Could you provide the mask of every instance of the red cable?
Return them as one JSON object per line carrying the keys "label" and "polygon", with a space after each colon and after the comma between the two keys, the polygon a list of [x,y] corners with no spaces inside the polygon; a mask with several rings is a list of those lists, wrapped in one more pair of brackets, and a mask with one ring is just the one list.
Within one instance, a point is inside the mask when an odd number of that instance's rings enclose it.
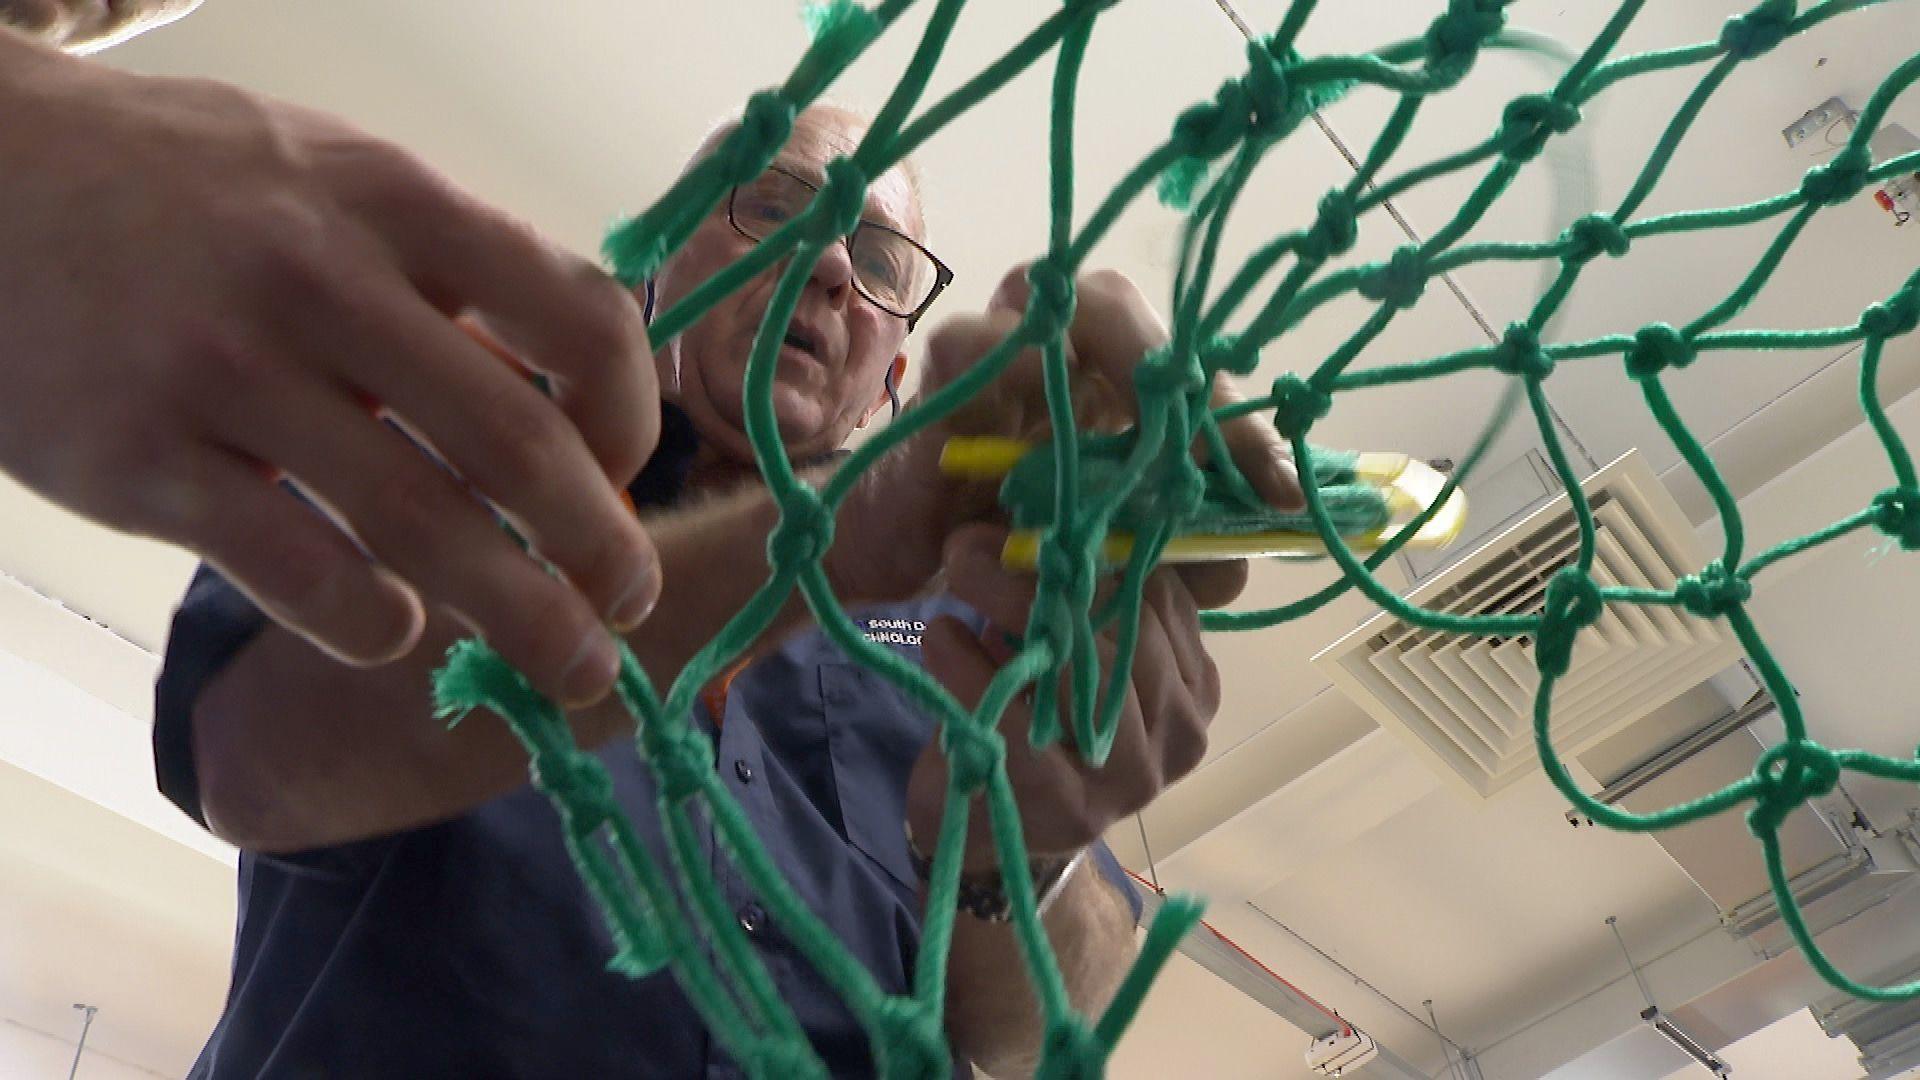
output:
{"label": "red cable", "polygon": [[[1353,1034],[1353,1027],[1337,1014],[1269,967],[1205,920],[1201,920],[1200,925],[1217,938],[1267,975],[1284,986],[1340,1026],[1342,1036],[1349,1037]],[[1128,869],[1127,874],[1141,885],[1163,898],[1166,893],[1151,881]]]}

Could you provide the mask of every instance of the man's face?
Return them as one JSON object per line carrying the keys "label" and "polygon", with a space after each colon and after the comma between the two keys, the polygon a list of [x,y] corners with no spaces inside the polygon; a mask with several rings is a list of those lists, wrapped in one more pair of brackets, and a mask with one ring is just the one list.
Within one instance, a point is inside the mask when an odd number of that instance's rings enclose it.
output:
{"label": "man's face", "polygon": [[[793,459],[813,458],[839,448],[853,429],[887,401],[884,380],[907,336],[906,320],[868,301],[855,289],[850,252],[844,243],[830,245],[814,266],[789,325],[776,370],[772,399],[783,442]],[[704,438],[740,461],[752,459],[745,433],[743,386],[750,347],[787,261],[782,261],[721,301],[662,352],[667,382],[677,360],[679,387],[667,391],[691,417]],[[755,245],[730,223],[724,201],[661,271],[656,280],[656,311],[663,311]],[[863,132],[856,118],[834,110],[814,109],[802,114],[774,166],[817,185],[829,160],[852,152]],[[905,174],[896,169],[876,179],[869,188],[864,219],[921,238],[922,226],[915,198]]]}

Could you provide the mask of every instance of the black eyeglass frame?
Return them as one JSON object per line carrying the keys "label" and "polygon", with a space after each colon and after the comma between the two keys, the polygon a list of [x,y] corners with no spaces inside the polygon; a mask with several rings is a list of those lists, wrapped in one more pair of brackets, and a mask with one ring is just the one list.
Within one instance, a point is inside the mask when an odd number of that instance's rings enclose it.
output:
{"label": "black eyeglass frame", "polygon": [[[933,264],[936,273],[935,280],[927,295],[912,312],[897,311],[873,295],[860,281],[856,272],[851,279],[856,291],[866,300],[887,313],[905,319],[910,332],[925,312],[955,278],[951,269],[921,243],[899,230],[863,218],[857,224],[854,231],[841,239],[851,255],[855,238],[863,229],[875,229],[899,237],[924,255]],[[727,216],[730,225],[742,236],[757,243],[765,238],[752,233],[738,221],[735,212],[735,203],[741,185],[737,185],[728,193]],[[779,174],[803,186],[817,195],[820,187],[805,178],[778,166],[769,166],[767,171]]]}

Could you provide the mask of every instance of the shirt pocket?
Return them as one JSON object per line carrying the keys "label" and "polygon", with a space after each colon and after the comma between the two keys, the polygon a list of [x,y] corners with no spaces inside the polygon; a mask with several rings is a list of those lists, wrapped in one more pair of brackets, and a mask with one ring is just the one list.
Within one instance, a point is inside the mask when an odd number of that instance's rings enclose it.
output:
{"label": "shirt pocket", "polygon": [[934,733],[936,723],[881,677],[852,663],[823,663],[818,670],[837,797],[847,840],[906,889],[917,890],[920,883],[909,856],[905,833],[907,784],[914,764]]}

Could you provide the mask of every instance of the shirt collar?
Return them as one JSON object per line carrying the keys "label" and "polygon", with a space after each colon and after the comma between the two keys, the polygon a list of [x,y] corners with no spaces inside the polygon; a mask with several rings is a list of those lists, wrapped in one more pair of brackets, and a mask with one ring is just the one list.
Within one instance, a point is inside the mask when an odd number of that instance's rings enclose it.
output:
{"label": "shirt collar", "polygon": [[660,432],[655,452],[628,487],[628,493],[637,508],[644,509],[664,507],[678,500],[684,492],[699,446],[699,436],[686,412],[671,402],[662,402]]}

